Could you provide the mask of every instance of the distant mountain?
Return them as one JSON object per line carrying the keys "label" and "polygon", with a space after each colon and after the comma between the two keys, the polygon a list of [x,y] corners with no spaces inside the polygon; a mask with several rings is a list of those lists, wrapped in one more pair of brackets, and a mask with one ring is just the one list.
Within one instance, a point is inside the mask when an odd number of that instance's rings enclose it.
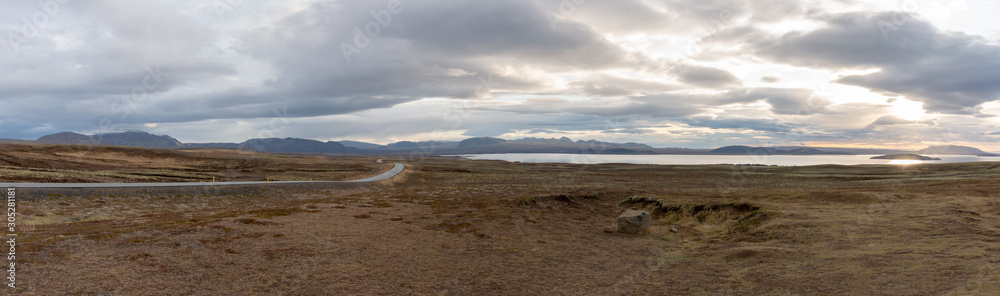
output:
{"label": "distant mountain", "polygon": [[212,142],[209,143],[185,143],[185,147],[190,148],[217,148],[232,149],[238,149],[240,144],[236,143]]}
{"label": "distant mountain", "polygon": [[613,143],[594,140],[579,140],[575,142],[578,144],[584,144],[593,146],[595,145],[602,146],[624,147],[629,148],[644,148],[651,149],[652,147],[645,144],[631,142],[627,143]]}
{"label": "distant mountain", "polygon": [[460,142],[438,141],[431,141],[417,142],[405,141],[389,144],[383,149],[367,149],[360,152],[365,153],[408,153],[419,152],[423,154],[449,155],[456,154],[503,153],[556,153],[619,154],[644,154],[677,153],[689,152],[695,154],[704,154],[703,150],[674,148],[653,148],[647,145],[638,143],[610,143],[593,140],[575,141],[567,137],[557,138],[526,138],[510,140],[488,137],[468,138]]}
{"label": "distant mountain", "polygon": [[[909,153],[914,152],[905,150],[893,149],[865,148],[851,148],[829,147],[809,147],[824,152],[827,154],[853,154],[857,155],[870,154],[888,154]],[[802,148],[801,146],[780,146],[775,148],[782,150],[792,150]]]}
{"label": "distant mountain", "polygon": [[880,159],[901,160],[942,160],[939,158],[931,157],[915,154],[887,154],[889,155],[884,155],[872,157],[869,159]]}
{"label": "distant mountain", "polygon": [[153,148],[179,148],[184,146],[181,142],[169,136],[163,135],[154,135],[146,132],[138,131],[126,131],[94,135],[92,138],[96,139],[100,143],[105,145],[131,146]]}
{"label": "distant mountain", "polygon": [[775,153],[781,150],[775,148],[761,147],[754,147],[738,145],[728,146],[718,148],[710,151],[713,153],[724,154],[777,154]]}
{"label": "distant mountain", "polygon": [[772,147],[754,147],[738,145],[728,146],[718,148],[710,151],[711,153],[720,154],[755,154],[770,155],[774,154],[785,155],[813,155],[836,154],[849,154],[842,152],[830,152],[808,147],[799,147],[785,150]]}
{"label": "distant mountain", "polygon": [[360,149],[375,149],[386,148],[386,146],[385,145],[381,145],[363,142],[346,140],[337,141],[337,142],[347,147],[350,147]]}
{"label": "distant mountain", "polygon": [[472,138],[463,140],[458,143],[458,148],[469,148],[476,147],[493,146],[505,143],[508,141],[506,140],[497,138],[485,137],[479,137],[477,138]]}
{"label": "distant mountain", "polygon": [[789,154],[796,155],[810,155],[825,154],[829,154],[829,153],[813,148],[806,147],[804,148],[800,148],[788,150],[778,150],[780,151],[784,151]]}
{"label": "distant mountain", "polygon": [[489,137],[479,137],[466,139],[459,142],[451,141],[404,141],[383,145],[347,140],[338,142],[332,141],[325,142],[298,138],[283,138],[253,139],[238,143],[182,143],[168,135],[156,135],[141,131],[132,130],[89,136],[77,133],[65,132],[44,136],[34,140],[0,139],[0,143],[98,144],[160,148],[203,148],[248,149],[266,152],[311,153],[410,154],[416,152],[427,155],[441,155],[495,153],[566,153],[589,154],[671,154],[694,155],[717,154],[811,155],[876,154],[898,154],[915,153],[937,155],[964,155],[999,156],[972,147],[958,146],[933,146],[916,152],[890,149],[810,147],[792,146],[770,147],[755,147],[739,145],[721,147],[714,149],[656,148],[640,143],[614,143],[595,140],[574,140],[567,137],[555,138],[527,138],[508,140]]}
{"label": "distant mountain", "polygon": [[567,137],[562,137],[558,139],[554,138],[539,138],[529,137],[527,138],[517,139],[513,140],[509,140],[509,142],[524,143],[573,143],[573,140]]}
{"label": "distant mountain", "polygon": [[77,133],[71,132],[63,132],[59,133],[43,136],[34,141],[38,143],[53,144],[96,144],[96,140],[89,136]]}
{"label": "distant mountain", "polygon": [[391,143],[386,146],[386,147],[390,149],[404,149],[415,148],[419,148],[419,147],[418,143],[410,141],[399,141],[401,142]]}
{"label": "distant mountain", "polygon": [[456,148],[459,142],[445,141],[423,141],[419,142],[405,141],[391,143],[386,145],[385,148],[390,150],[394,149],[398,152],[407,151],[433,151],[439,149],[447,149]]}
{"label": "distant mountain", "polygon": [[948,145],[946,146],[931,146],[927,148],[916,151],[921,154],[940,155],[983,155],[990,154],[979,149],[965,146]]}
{"label": "distant mountain", "polygon": [[359,149],[347,147],[337,142],[331,141],[327,142],[323,142],[315,140],[295,138],[264,138],[262,139],[251,139],[239,144],[239,148],[244,148],[262,152],[308,153],[338,153],[357,152]]}

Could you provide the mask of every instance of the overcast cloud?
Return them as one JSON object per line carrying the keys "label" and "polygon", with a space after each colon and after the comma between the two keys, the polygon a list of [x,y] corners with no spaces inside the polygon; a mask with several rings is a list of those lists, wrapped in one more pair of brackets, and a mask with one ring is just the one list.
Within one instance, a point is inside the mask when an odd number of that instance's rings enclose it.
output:
{"label": "overcast cloud", "polygon": [[996,20],[982,15],[1000,15],[1000,2],[957,0],[970,10],[929,14],[933,7],[897,7],[882,1],[713,0],[709,1],[651,0],[591,1],[521,0],[493,1],[434,0],[160,1],[45,1],[8,3],[0,13],[0,105],[5,111],[0,120],[0,138],[32,139],[61,131],[91,133],[135,129],[173,136],[185,142],[239,141],[262,136],[368,141],[382,144],[402,140],[458,140],[472,136],[517,137],[563,137],[646,143],[661,147],[715,147],[732,144],[759,145],[872,146],[915,148],[937,144],[963,144],[1000,151],[1000,43],[983,28],[995,28]]}

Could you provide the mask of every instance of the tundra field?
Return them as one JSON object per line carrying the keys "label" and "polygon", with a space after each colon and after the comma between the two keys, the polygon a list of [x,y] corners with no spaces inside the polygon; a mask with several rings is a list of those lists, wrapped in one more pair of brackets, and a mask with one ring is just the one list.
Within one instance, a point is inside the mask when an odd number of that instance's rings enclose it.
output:
{"label": "tundra field", "polygon": [[[531,164],[449,158],[385,159],[385,163],[403,162],[408,168],[394,179],[377,183],[237,188],[65,191],[18,189],[17,289],[2,292],[13,295],[724,295],[1000,295],[1000,163],[968,163],[898,166],[817,166],[801,167]],[[377,174],[376,157],[278,155],[220,150],[163,150],[135,148],[8,144],[0,147],[0,182],[158,182],[258,180],[337,180],[362,178]],[[655,217],[651,233],[642,236],[607,232],[621,212],[630,208],[647,209]]]}

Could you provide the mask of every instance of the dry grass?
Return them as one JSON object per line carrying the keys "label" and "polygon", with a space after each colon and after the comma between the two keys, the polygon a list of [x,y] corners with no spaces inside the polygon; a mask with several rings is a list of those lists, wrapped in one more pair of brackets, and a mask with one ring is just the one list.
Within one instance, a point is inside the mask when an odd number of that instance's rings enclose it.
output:
{"label": "dry grass", "polygon": [[[71,197],[42,196],[22,203],[26,223],[21,292],[40,294],[181,294],[200,295],[225,294],[348,295],[356,294],[427,295],[651,295],[997,295],[1000,291],[1000,165],[993,163],[907,166],[821,166],[796,168],[774,167],[528,164],[444,159],[430,159],[410,163],[406,175],[385,184],[353,188],[274,189],[229,194],[225,192]],[[602,232],[628,207],[646,208],[657,213],[651,235],[639,236]]]}
{"label": "dry grass", "polygon": [[[265,180],[285,181],[328,180],[342,180],[362,178],[376,175],[378,167],[373,157],[339,157],[300,155],[280,155],[221,149],[170,150],[111,146],[56,145],[36,144],[0,144],[0,182],[56,182],[60,183],[127,182],[193,182]],[[382,170],[388,170],[392,165],[383,165]]]}

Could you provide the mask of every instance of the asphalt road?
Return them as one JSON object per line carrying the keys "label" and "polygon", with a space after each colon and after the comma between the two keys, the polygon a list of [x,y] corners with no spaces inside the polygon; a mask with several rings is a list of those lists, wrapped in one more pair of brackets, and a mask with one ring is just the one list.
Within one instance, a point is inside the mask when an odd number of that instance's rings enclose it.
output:
{"label": "asphalt road", "polygon": [[247,185],[274,184],[326,183],[359,183],[380,181],[389,179],[397,175],[404,170],[405,166],[400,163],[395,163],[393,168],[379,175],[363,179],[346,181],[254,181],[232,182],[185,182],[163,183],[0,183],[0,188],[131,188],[154,187],[186,187],[209,186],[224,186]]}

